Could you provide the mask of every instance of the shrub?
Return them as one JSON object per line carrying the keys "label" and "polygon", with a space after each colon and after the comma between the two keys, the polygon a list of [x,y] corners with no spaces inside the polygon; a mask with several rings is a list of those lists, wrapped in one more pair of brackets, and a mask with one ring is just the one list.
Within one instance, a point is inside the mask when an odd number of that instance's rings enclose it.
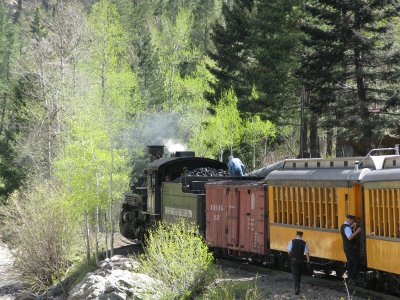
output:
{"label": "shrub", "polygon": [[168,226],[160,222],[154,230],[150,231],[146,240],[146,244],[143,255],[139,258],[140,264],[139,271],[147,274],[152,277],[161,281],[160,292],[167,299],[185,298],[193,294],[198,290],[206,285],[212,279],[214,274],[213,257],[208,248],[203,238],[199,233],[197,228],[193,223],[188,223],[181,219],[175,224]]}
{"label": "shrub", "polygon": [[17,269],[25,276],[28,281],[32,283],[34,290],[42,290],[51,285],[60,279],[69,265],[73,247],[77,237],[76,223],[71,220],[67,210],[63,204],[65,195],[57,182],[45,181],[36,181],[26,185],[13,193],[9,198],[8,205],[2,208],[5,215],[4,221],[5,229],[5,234],[8,241],[14,249],[13,253]]}

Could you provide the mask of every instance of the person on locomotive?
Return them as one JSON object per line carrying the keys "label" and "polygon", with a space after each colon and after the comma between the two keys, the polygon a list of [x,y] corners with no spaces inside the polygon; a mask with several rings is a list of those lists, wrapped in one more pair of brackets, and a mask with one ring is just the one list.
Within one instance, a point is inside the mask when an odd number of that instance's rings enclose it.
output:
{"label": "person on locomotive", "polygon": [[244,170],[244,165],[240,159],[238,158],[234,158],[233,156],[229,156],[228,159],[229,160],[228,164],[229,172],[231,176],[243,176]]}
{"label": "person on locomotive", "polygon": [[301,274],[304,269],[304,252],[307,259],[307,263],[310,263],[310,254],[309,256],[310,251],[306,242],[302,240],[303,232],[297,231],[296,235],[296,239],[291,240],[287,248],[288,252],[291,257],[291,271],[293,275],[293,278],[295,286],[295,294],[299,296],[300,290]]}
{"label": "person on locomotive", "polygon": [[346,220],[342,225],[340,229],[341,234],[343,241],[343,248],[346,256],[347,262],[347,268],[349,283],[353,283],[353,284],[358,282],[358,275],[360,267],[360,259],[358,246],[356,237],[361,231],[361,227],[358,227],[353,233],[351,226],[355,223],[356,217],[352,215],[347,215]]}

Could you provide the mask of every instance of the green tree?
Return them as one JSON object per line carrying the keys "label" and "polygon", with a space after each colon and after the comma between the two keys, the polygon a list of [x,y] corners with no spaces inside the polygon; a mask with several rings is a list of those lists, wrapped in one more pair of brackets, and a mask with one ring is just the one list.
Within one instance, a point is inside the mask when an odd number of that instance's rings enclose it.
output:
{"label": "green tree", "polygon": [[215,156],[219,156],[221,162],[222,160],[224,151],[228,149],[232,155],[235,147],[239,144],[242,130],[242,123],[237,106],[238,100],[232,88],[227,91],[224,91],[218,104],[213,107],[214,114],[210,115],[205,125],[205,129],[202,133],[202,139],[208,141],[208,145]]}
{"label": "green tree", "polygon": [[42,18],[41,13],[39,7],[37,7],[34,14],[34,18],[30,26],[31,32],[36,40],[39,40],[46,35],[46,31],[45,27],[42,23]]}
{"label": "green tree", "polygon": [[217,0],[198,0],[196,6],[193,10],[194,20],[194,24],[192,34],[192,40],[201,53],[205,54],[212,49],[213,46],[211,40],[211,36],[212,26],[220,16],[223,1]]}
{"label": "green tree", "polygon": [[193,23],[193,14],[188,10],[184,9],[180,9],[174,21],[170,20],[166,15],[162,16],[160,24],[153,33],[159,61],[159,67],[161,68],[164,81],[164,89],[166,98],[163,103],[164,108],[168,110],[174,110],[175,106],[180,106],[180,102],[184,100],[179,82],[182,80],[181,71],[181,65],[192,63],[196,58],[198,54],[197,49],[191,44],[190,35]]}
{"label": "green tree", "polygon": [[261,120],[260,116],[256,115],[246,120],[243,130],[243,137],[246,142],[251,145],[253,152],[253,171],[256,167],[256,149],[258,145],[262,142],[266,143],[268,139],[274,139],[276,134],[276,129],[275,125],[268,120],[265,121]]}
{"label": "green tree", "polygon": [[114,229],[114,218],[116,214],[114,210],[115,200],[120,190],[115,191],[115,182],[125,182],[121,179],[127,180],[126,171],[120,165],[123,161],[124,156],[120,155],[126,150],[121,147],[119,139],[122,130],[128,127],[127,119],[135,112],[138,112],[141,104],[140,98],[137,94],[137,79],[136,74],[132,72],[128,61],[127,46],[128,38],[119,21],[119,17],[115,5],[108,1],[101,1],[93,5],[90,17],[90,24],[92,40],[91,46],[91,56],[88,61],[88,66],[94,82],[92,87],[90,96],[97,100],[100,111],[98,117],[103,125],[103,142],[108,153],[108,166],[109,214],[108,218],[110,223],[111,235],[111,255],[113,255]]}
{"label": "green tree", "polygon": [[[307,35],[304,44],[307,48],[302,64],[301,74],[312,97],[311,108],[316,114],[324,116],[324,124],[326,128],[339,127],[338,141],[349,140],[358,142],[364,146],[364,152],[379,145],[382,137],[386,134],[392,134],[398,137],[398,122],[393,119],[393,114],[398,110],[399,96],[397,90],[399,79],[397,75],[400,56],[393,39],[393,31],[396,26],[400,10],[400,4],[392,1],[329,1],[321,0],[306,2],[305,8],[310,12],[311,16],[307,23],[301,28]],[[397,126],[393,126],[394,121]]]}
{"label": "green tree", "polygon": [[232,9],[225,2],[222,7],[222,21],[215,24],[212,29],[211,37],[215,50],[207,54],[215,61],[215,64],[209,66],[210,71],[215,77],[215,82],[210,83],[213,89],[212,91],[206,94],[207,99],[214,104],[218,102],[224,90],[228,90],[232,87],[239,100],[239,107],[240,111],[248,111],[248,99],[251,94],[253,83],[250,70],[254,67],[254,57],[252,53],[251,34],[251,21],[254,5],[254,0],[240,0],[234,2]]}
{"label": "green tree", "polygon": [[12,191],[18,187],[24,175],[24,171],[22,167],[18,166],[14,163],[15,152],[11,145],[13,141],[15,134],[14,118],[16,105],[18,101],[14,99],[13,90],[16,83],[16,79],[12,74],[12,69],[15,62],[15,56],[16,40],[18,32],[18,26],[13,24],[9,16],[9,12],[6,6],[0,2],[0,111],[1,115],[0,120],[0,176],[1,180],[0,191],[0,197],[8,196]]}
{"label": "green tree", "polygon": [[251,102],[250,105],[254,112],[264,112],[270,120],[288,123],[293,119],[293,114],[297,112],[299,108],[300,88],[300,83],[298,79],[295,75],[299,65],[301,49],[301,40],[300,21],[303,14],[301,8],[302,0],[289,0],[285,1],[277,0],[257,2],[257,15],[252,19],[251,30],[252,48],[256,62],[252,72],[259,96],[256,100]]}

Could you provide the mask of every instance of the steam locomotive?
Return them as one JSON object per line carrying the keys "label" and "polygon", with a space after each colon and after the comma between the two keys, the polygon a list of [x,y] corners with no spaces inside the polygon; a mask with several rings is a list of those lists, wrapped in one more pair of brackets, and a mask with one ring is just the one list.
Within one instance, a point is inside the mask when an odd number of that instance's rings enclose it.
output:
{"label": "steam locomotive", "polygon": [[[400,157],[398,148],[374,149],[365,157],[310,159],[288,159],[247,176],[235,178],[221,172],[214,176],[191,173],[200,167],[226,171],[227,166],[219,161],[196,157],[193,152],[183,152],[169,158],[161,158],[163,146],[149,147],[153,159],[148,166],[148,170],[126,195],[121,213],[120,228],[123,236],[134,239],[143,239],[146,229],[160,218],[169,224],[182,217],[196,223],[205,235],[208,245],[218,255],[250,258],[278,268],[286,268],[290,265],[286,247],[297,231],[302,230],[311,251],[311,260],[313,269],[340,276],[345,272],[345,259],[339,227],[347,214],[355,215],[363,230],[358,240],[362,265],[360,275],[368,286],[378,290],[400,295],[400,207]],[[388,153],[389,150],[396,153],[388,155],[372,155],[376,153]]]}
{"label": "steam locomotive", "polygon": [[[164,146],[160,145],[147,146],[150,159],[147,170],[130,186],[130,190],[126,192],[123,200],[119,223],[121,234],[125,237],[142,241],[146,230],[158,220],[164,220],[167,224],[173,222],[178,218],[184,217],[198,226],[201,233],[205,233],[206,224],[205,219],[206,204],[205,183],[230,177],[227,171],[227,165],[217,160],[206,158],[196,157],[194,152],[188,151],[177,151],[170,157],[163,157],[164,151]],[[259,179],[257,176],[252,179]]]}

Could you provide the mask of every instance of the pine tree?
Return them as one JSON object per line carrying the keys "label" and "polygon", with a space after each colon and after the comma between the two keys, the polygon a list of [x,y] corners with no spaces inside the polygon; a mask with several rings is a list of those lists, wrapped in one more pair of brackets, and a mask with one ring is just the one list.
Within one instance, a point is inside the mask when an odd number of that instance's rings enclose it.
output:
{"label": "pine tree", "polygon": [[299,56],[301,45],[300,38],[301,34],[300,29],[300,19],[302,16],[301,5],[301,0],[271,0],[267,1],[259,1],[257,7],[257,14],[251,26],[254,52],[254,56],[256,60],[256,66],[252,72],[256,85],[259,98],[251,103],[254,111],[266,113],[269,119],[277,121],[280,120],[285,122],[289,119],[293,119],[293,113],[299,110],[300,89],[300,85],[295,75],[299,62]]}
{"label": "pine tree", "polygon": [[225,2],[222,7],[222,22],[214,25],[212,29],[211,38],[215,48],[215,52],[209,52],[209,56],[216,62],[216,66],[209,66],[210,72],[217,78],[215,83],[210,83],[214,90],[214,93],[210,93],[206,95],[208,100],[214,104],[218,102],[224,91],[228,91],[232,87],[238,99],[238,106],[240,111],[246,111],[248,103],[247,99],[251,95],[253,83],[249,81],[252,58],[251,35],[250,20],[252,16],[254,5],[254,0],[239,0],[234,2],[231,9]]}
{"label": "pine tree", "polygon": [[42,19],[42,18],[39,7],[37,7],[34,14],[34,18],[30,26],[31,32],[36,39],[39,40],[46,34],[45,28],[41,21]]}
{"label": "pine tree", "polygon": [[200,51],[200,52],[204,54],[212,49],[212,44],[210,39],[210,35],[211,31],[213,25],[220,15],[221,7],[221,0],[199,0],[197,6],[193,11],[194,17],[194,26],[192,36],[192,41]]}
{"label": "pine tree", "polygon": [[352,140],[360,142],[366,151],[372,147],[377,146],[384,133],[390,130],[388,123],[393,128],[391,116],[399,103],[400,99],[395,86],[399,82],[398,67],[400,60],[399,52],[394,48],[393,37],[393,30],[400,11],[400,4],[396,1],[385,0],[373,1],[337,1],[320,0],[307,2],[305,8],[311,15],[310,19],[302,26],[302,30],[308,35],[303,44],[307,47],[302,64],[301,75],[312,96],[311,109],[319,115],[324,115],[326,128],[338,127],[342,139]]}
{"label": "pine tree", "polygon": [[13,160],[15,154],[11,146],[16,128],[13,124],[18,115],[17,99],[13,99],[13,85],[15,80],[11,73],[14,55],[14,50],[17,28],[9,17],[9,12],[5,5],[0,2],[0,114],[1,112],[0,121],[0,179],[2,183],[0,189],[0,197],[6,196],[18,187],[24,176],[24,170],[21,166],[17,166]]}

